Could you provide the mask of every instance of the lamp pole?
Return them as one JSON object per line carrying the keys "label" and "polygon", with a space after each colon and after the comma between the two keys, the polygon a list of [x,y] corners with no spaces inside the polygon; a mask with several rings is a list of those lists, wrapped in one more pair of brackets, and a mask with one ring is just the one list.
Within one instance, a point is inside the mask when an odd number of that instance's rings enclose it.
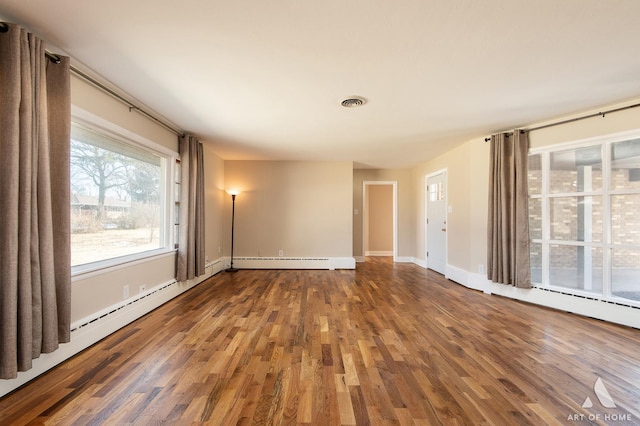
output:
{"label": "lamp pole", "polygon": [[235,210],[235,202],[236,194],[231,194],[232,200],[232,219],[231,240],[231,254],[230,267],[226,269],[226,272],[237,272],[237,269],[233,267],[233,261],[234,239],[234,232]]}

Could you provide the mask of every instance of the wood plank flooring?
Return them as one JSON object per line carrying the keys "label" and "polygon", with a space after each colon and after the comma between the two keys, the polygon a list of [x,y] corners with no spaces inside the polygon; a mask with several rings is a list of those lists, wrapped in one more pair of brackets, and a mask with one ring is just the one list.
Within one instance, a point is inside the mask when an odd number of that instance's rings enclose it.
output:
{"label": "wood plank flooring", "polygon": [[[369,258],[354,271],[316,271],[242,270],[232,275],[223,272],[112,335],[44,375],[0,400],[0,425],[42,424],[87,425],[229,424],[304,425],[447,425],[640,424],[640,331],[480,293],[445,280],[442,276],[410,264],[394,264],[387,258]],[[593,389],[599,378],[617,407],[605,408]],[[593,402],[592,408],[582,408],[587,396]]]}

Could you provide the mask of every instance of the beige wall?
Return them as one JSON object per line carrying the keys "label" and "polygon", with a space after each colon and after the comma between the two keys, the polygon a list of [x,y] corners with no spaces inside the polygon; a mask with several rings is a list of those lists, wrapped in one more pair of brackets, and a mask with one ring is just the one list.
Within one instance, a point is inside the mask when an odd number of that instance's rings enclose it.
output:
{"label": "beige wall", "polygon": [[[225,161],[225,189],[236,189],[241,192],[236,199],[234,257],[277,257],[282,249],[284,257],[352,257],[352,162],[272,161]],[[230,250],[231,198],[227,194],[224,209],[224,252],[228,257]]]}
{"label": "beige wall", "polygon": [[398,213],[397,235],[398,241],[398,258],[409,260],[415,256],[415,196],[414,181],[411,169],[355,169],[353,173],[353,207],[358,210],[358,215],[352,210],[353,222],[353,255],[358,258],[364,257],[363,238],[363,181],[397,181]]}
{"label": "beige wall", "polygon": [[98,89],[72,73],[71,76],[71,87],[72,105],[78,107],[107,121],[154,142],[175,152],[178,152],[178,139],[176,135],[163,127],[153,122],[134,110],[130,111],[126,105]]}
{"label": "beige wall", "polygon": [[[607,114],[603,117],[599,116],[587,119],[534,131],[530,133],[530,148],[536,148],[566,142],[570,142],[627,131],[640,129],[640,108],[634,108],[618,112]],[[628,103],[611,105],[576,115],[581,116],[617,108],[639,102],[637,98],[636,100]],[[574,116],[560,117],[559,120],[574,118]],[[546,124],[544,123],[539,123],[531,127]]]}
{"label": "beige wall", "polygon": [[221,258],[223,255],[222,249],[224,244],[224,235],[223,231],[226,194],[224,190],[224,161],[213,152],[208,144],[203,142],[204,152],[205,178],[205,254],[207,261],[211,261]]}
{"label": "beige wall", "polygon": [[368,243],[365,248],[365,252],[393,252],[393,185],[368,185],[366,188],[366,205],[363,214],[368,215],[368,239],[364,238]]}
{"label": "beige wall", "polygon": [[[470,205],[469,228],[469,241],[468,245],[469,261],[468,272],[480,273],[480,264],[486,271],[486,260],[487,252],[486,248],[487,238],[488,205],[489,183],[490,144],[484,141],[484,137],[470,141],[467,144],[470,151],[469,184],[469,197]],[[461,241],[462,245],[466,242]]]}
{"label": "beige wall", "polygon": [[413,172],[416,190],[414,194],[416,198],[417,212],[415,225],[416,251],[416,258],[425,262],[425,219],[425,177],[446,170],[447,174],[447,204],[449,211],[447,215],[447,263],[466,270],[470,267],[470,253],[472,249],[469,238],[471,231],[471,219],[481,207],[471,204],[476,199],[472,195],[472,187],[479,180],[477,176],[471,177],[471,169],[472,161],[482,161],[482,159],[472,157],[472,142],[467,142],[436,158],[415,168]]}

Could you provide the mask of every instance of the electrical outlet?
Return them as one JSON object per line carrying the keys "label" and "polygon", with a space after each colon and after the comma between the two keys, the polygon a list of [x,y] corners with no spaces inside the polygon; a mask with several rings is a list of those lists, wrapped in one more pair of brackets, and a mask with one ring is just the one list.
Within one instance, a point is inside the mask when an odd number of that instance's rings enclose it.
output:
{"label": "electrical outlet", "polygon": [[129,298],[129,285],[124,285],[123,288],[123,299],[125,299]]}
{"label": "electrical outlet", "polygon": [[146,291],[146,285],[143,285],[139,286],[139,293],[142,293]]}
{"label": "electrical outlet", "polygon": [[284,252],[283,250],[279,250],[279,255],[280,257],[284,256]]}
{"label": "electrical outlet", "polygon": [[218,253],[221,253],[221,246],[219,246],[218,249]]}
{"label": "electrical outlet", "polygon": [[484,272],[484,266],[483,264],[479,264],[478,267],[478,273],[483,274],[484,274],[485,270]]}

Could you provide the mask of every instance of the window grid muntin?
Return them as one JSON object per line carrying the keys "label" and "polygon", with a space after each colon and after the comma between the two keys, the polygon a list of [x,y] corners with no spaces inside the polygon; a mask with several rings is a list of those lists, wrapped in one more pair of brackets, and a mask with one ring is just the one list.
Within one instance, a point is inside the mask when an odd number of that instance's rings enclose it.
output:
{"label": "window grid muntin", "polygon": [[[619,244],[612,244],[611,237],[611,197],[615,195],[632,195],[640,194],[640,189],[611,189],[611,153],[613,145],[618,142],[624,142],[638,138],[640,131],[635,131],[603,138],[598,141],[575,142],[530,150],[529,156],[539,155],[541,159],[542,177],[542,189],[540,194],[533,194],[528,197],[534,199],[541,199],[542,209],[542,238],[531,239],[531,243],[542,244],[542,283],[533,282],[534,287],[541,287],[590,298],[606,300],[628,305],[640,307],[640,301],[618,297],[612,293],[612,254],[614,249],[620,250],[625,249],[640,250],[640,246]],[[579,192],[580,196],[591,196],[600,195],[602,199],[602,234],[602,242],[588,242],[557,240],[550,240],[550,228],[549,207],[550,199],[557,197],[576,196],[576,192],[564,193],[550,193],[550,157],[552,152],[598,145],[601,149],[602,171],[602,191]],[[602,294],[570,289],[553,285],[550,281],[550,245],[565,245],[602,248]]]}

